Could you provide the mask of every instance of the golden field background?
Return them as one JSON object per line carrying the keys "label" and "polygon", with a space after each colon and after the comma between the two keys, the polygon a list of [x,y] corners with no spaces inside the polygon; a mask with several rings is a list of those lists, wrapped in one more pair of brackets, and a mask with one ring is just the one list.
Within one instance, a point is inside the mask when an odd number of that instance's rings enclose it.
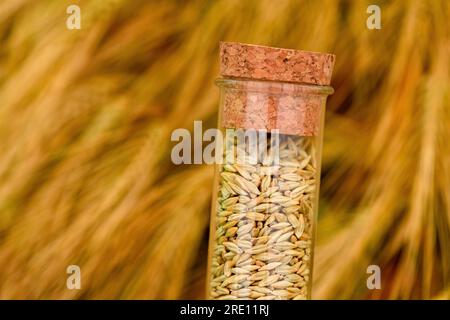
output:
{"label": "golden field background", "polygon": [[[213,82],[218,74],[218,42],[224,40],[334,53],[337,58],[332,84],[336,92],[328,101],[324,144],[319,226],[315,260],[313,298],[390,299],[450,298],[450,4],[447,0],[399,1],[375,1],[382,9],[382,30],[366,29],[367,7],[373,1],[141,1],[137,0],[89,1],[6,0],[0,2],[0,299],[24,298],[57,299],[156,299],[203,298],[213,170],[212,166],[175,166],[170,162],[171,132],[180,127],[192,129],[194,120],[203,120],[210,127],[215,126],[218,106],[218,91]],[[81,8],[82,30],[66,29],[66,6],[77,3]],[[81,290],[66,289],[66,267],[72,264],[79,265],[82,273]],[[367,290],[367,265],[380,265],[382,272],[382,290]]]}

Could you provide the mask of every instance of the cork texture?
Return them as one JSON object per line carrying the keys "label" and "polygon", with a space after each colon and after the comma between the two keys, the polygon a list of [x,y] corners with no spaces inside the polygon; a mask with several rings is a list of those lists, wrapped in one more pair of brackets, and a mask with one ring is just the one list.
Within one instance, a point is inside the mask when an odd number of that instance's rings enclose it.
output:
{"label": "cork texture", "polygon": [[224,80],[222,85],[222,105],[221,124],[223,128],[278,130],[283,134],[307,136],[315,136],[319,134],[322,116],[325,106],[327,95],[332,93],[332,89],[326,86],[330,84],[335,55],[293,50],[235,43],[221,42],[220,47],[221,75]]}
{"label": "cork texture", "polygon": [[304,84],[323,85],[330,85],[332,71],[334,66],[335,58],[333,54],[304,51],[246,44],[231,42],[220,42],[220,74],[224,77],[245,78],[250,79],[293,82]]}

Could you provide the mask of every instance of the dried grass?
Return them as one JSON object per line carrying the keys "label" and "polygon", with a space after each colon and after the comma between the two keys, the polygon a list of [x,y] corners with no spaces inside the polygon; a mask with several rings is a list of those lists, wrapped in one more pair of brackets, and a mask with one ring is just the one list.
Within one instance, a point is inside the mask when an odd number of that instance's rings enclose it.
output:
{"label": "dried grass", "polygon": [[[214,127],[219,93],[212,80],[217,76],[218,40],[229,40],[336,53],[337,60],[333,83],[336,92],[328,104],[324,149],[318,246],[316,250],[314,298],[450,298],[450,63],[450,7],[448,1],[408,1],[382,2],[382,29],[374,32],[365,28],[367,1],[164,1],[71,1],[81,5],[83,20],[80,32],[65,29],[65,1],[1,1],[0,6],[0,269],[0,298],[203,298],[206,261],[206,243],[213,168],[198,166],[174,167],[170,161],[170,134],[175,127],[192,128],[193,120],[202,120]],[[381,291],[366,290],[366,267],[371,264],[380,265],[383,273]],[[78,264],[82,271],[82,291],[65,289],[67,265]]]}

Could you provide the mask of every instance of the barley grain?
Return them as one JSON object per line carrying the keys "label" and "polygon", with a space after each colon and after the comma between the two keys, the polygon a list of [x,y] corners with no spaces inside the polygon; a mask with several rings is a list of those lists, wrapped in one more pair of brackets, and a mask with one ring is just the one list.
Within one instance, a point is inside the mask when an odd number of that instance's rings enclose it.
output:
{"label": "barley grain", "polygon": [[[211,267],[211,297],[217,299],[300,299],[307,296],[309,281],[309,262],[311,251],[311,230],[315,186],[315,169],[310,150],[308,139],[291,137],[286,137],[280,144],[280,162],[275,165],[274,151],[270,148],[253,159],[260,161],[255,165],[249,163],[250,155],[245,151],[245,157],[237,158],[232,162],[223,165],[220,173],[221,183],[218,194],[215,236],[216,240]],[[240,145],[238,149],[245,150]]]}

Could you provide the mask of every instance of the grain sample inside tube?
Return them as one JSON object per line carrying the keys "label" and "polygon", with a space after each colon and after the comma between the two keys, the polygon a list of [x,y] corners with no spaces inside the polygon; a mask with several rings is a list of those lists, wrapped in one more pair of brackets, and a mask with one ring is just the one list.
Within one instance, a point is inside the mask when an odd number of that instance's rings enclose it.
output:
{"label": "grain sample inside tube", "polygon": [[334,62],[334,55],[232,43],[221,43],[221,78],[217,82],[221,90],[221,104],[219,124],[225,135],[223,162],[217,166],[211,225],[209,254],[208,297],[214,299],[310,299],[313,255],[313,247],[318,198],[323,119],[326,97],[334,91],[328,86]]}

